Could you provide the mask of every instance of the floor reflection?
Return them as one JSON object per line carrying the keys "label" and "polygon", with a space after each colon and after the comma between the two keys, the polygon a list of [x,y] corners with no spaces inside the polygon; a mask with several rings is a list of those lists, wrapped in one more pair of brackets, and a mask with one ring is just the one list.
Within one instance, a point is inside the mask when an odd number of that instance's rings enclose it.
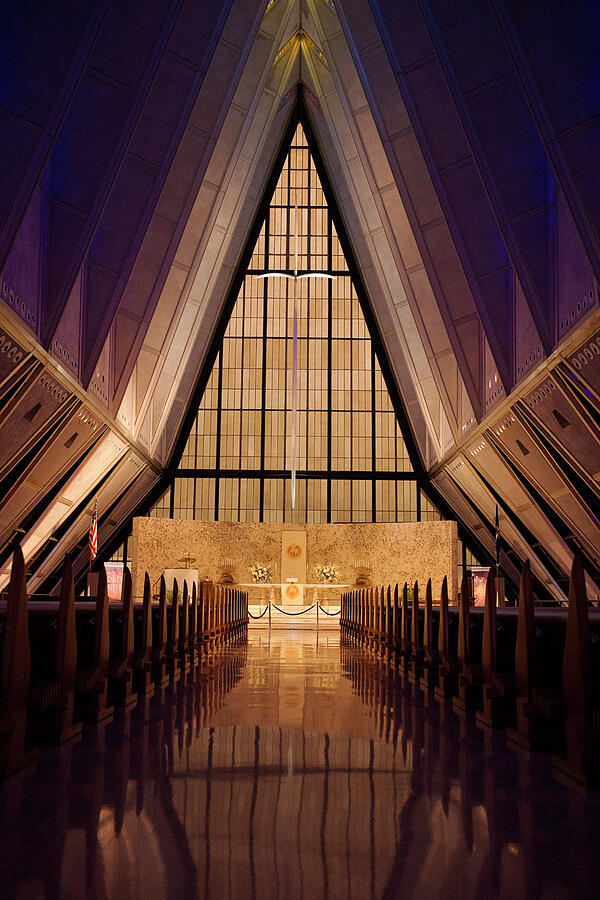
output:
{"label": "floor reflection", "polygon": [[225,650],[184,683],[105,727],[86,729],[81,743],[42,753],[38,769],[0,787],[0,882],[3,896],[19,898],[266,898],[317,898],[581,897],[596,896],[600,795],[563,787],[552,780],[548,758],[536,756],[532,761],[505,749],[503,741],[456,717],[449,707],[425,704],[423,696],[329,634],[254,632],[247,647]]}

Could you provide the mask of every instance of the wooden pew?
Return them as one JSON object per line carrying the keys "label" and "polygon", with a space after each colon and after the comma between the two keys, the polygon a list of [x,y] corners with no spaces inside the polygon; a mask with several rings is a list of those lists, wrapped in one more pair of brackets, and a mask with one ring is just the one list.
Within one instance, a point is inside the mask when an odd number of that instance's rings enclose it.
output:
{"label": "wooden pew", "polygon": [[397,668],[399,661],[401,649],[400,624],[399,587],[397,582],[393,590],[393,599],[391,631],[392,635],[391,664],[393,668]]}
{"label": "wooden pew", "polygon": [[349,592],[348,609],[347,638],[351,642],[356,643],[358,639],[359,621],[358,591],[354,590]]}
{"label": "wooden pew", "polygon": [[394,657],[394,633],[393,631],[395,622],[394,613],[394,603],[392,587],[393,586],[389,585],[384,590],[385,625],[384,648],[384,659],[387,665],[392,666]]}
{"label": "wooden pew", "polygon": [[5,778],[31,764],[37,757],[37,749],[26,749],[27,708],[29,693],[30,669],[30,655],[25,565],[21,547],[17,546],[13,555],[6,610],[0,620],[0,646],[1,664],[0,687],[0,777]]}
{"label": "wooden pew", "polygon": [[367,648],[368,644],[369,616],[369,604],[368,606],[369,593],[367,588],[363,588],[361,591],[361,611],[362,621],[360,633],[360,646]]}
{"label": "wooden pew", "polygon": [[377,602],[378,619],[377,626],[377,654],[381,660],[386,660],[387,640],[386,634],[387,626],[387,621],[385,599],[385,590],[384,586],[380,586],[376,594]]}
{"label": "wooden pew", "polygon": [[92,617],[86,617],[86,622],[78,624],[77,658],[78,662],[76,681],[77,702],[81,717],[85,720],[99,723],[113,716],[114,707],[108,704],[109,632],[108,595],[105,569],[102,567],[99,575],[95,611]]}
{"label": "wooden pew", "polygon": [[423,641],[424,650],[423,669],[420,682],[421,689],[427,691],[433,690],[437,684],[440,659],[438,648],[439,627],[434,628],[431,577],[427,583],[424,612]]}
{"label": "wooden pew", "polygon": [[152,607],[151,586],[148,572],[146,571],[144,581],[143,602],[142,611],[137,613],[134,618],[134,643],[135,649],[133,659],[134,685],[139,697],[148,699],[153,696],[155,690],[152,678]]}
{"label": "wooden pew", "polygon": [[481,690],[482,686],[481,663],[481,646],[476,648],[471,626],[471,619],[470,610],[472,597],[471,578],[464,574],[461,584],[461,592],[459,604],[459,626],[457,658],[459,667],[458,684],[458,695],[453,698],[453,709],[460,713],[470,711],[481,705]]}
{"label": "wooden pew", "polygon": [[592,672],[592,648],[587,597],[585,583],[585,575],[580,554],[576,553],[573,559],[570,582],[565,645],[563,659],[563,696],[566,752],[564,756],[554,755],[553,768],[555,772],[569,777],[586,786],[600,784],[600,763],[598,757],[600,746],[600,684],[594,684]]}
{"label": "wooden pew", "polygon": [[182,600],[178,611],[179,619],[178,651],[179,655],[179,663],[181,672],[185,674],[190,671],[190,664],[188,640],[189,624],[189,596],[187,582],[184,580]]}
{"label": "wooden pew", "polygon": [[419,683],[421,675],[424,649],[423,648],[420,616],[419,595],[419,590],[418,581],[415,581],[413,589],[411,624],[411,634],[410,663],[408,680],[412,684]]}
{"label": "wooden pew", "polygon": [[561,742],[563,706],[561,692],[554,683],[550,664],[537,666],[536,630],[531,579],[530,564],[527,560],[521,574],[515,661],[516,712],[516,729],[507,729],[507,742],[521,747],[529,751],[540,749],[556,749]]}
{"label": "wooden pew", "polygon": [[363,614],[363,599],[361,589],[354,590],[354,602],[355,612],[354,625],[352,631],[352,639],[355,644],[360,645],[362,642]]}
{"label": "wooden pew", "polygon": [[75,684],[77,664],[77,647],[73,575],[70,557],[66,556],[63,566],[61,589],[56,627],[54,621],[54,612],[49,615],[30,606],[29,621],[32,673],[32,680],[30,685],[28,726],[40,741],[57,744],[62,744],[81,734],[82,726],[80,722],[74,722],[75,694]]}
{"label": "wooden pew", "polygon": [[371,593],[372,597],[373,609],[372,649],[375,655],[379,656],[380,652],[381,638],[381,618],[380,595],[380,591],[378,587],[374,586]]}
{"label": "wooden pew", "polygon": [[408,672],[410,666],[411,654],[410,625],[408,603],[408,586],[406,581],[403,588],[401,611],[401,651],[400,670],[405,676]]}
{"label": "wooden pew", "polygon": [[167,611],[167,639],[166,648],[167,666],[172,683],[180,680],[181,675],[178,650],[179,622],[179,606],[178,587],[177,580],[174,578],[172,593],[172,600]]}
{"label": "wooden pew", "polygon": [[198,664],[199,659],[198,654],[199,630],[198,608],[199,604],[198,599],[197,583],[193,582],[189,615],[188,646],[188,659],[193,670]]}
{"label": "wooden pew", "polygon": [[203,660],[205,655],[204,638],[206,625],[207,605],[207,588],[208,582],[203,581],[199,583],[198,596],[198,605],[197,620],[198,624],[197,643],[197,651],[199,662]]}
{"label": "wooden pew", "polygon": [[515,700],[514,655],[509,669],[501,669],[499,665],[498,643],[499,639],[497,610],[496,579],[490,567],[487,579],[484,612],[481,664],[483,687],[483,709],[476,712],[476,720],[479,725],[494,728],[500,727],[504,728],[510,724],[514,724],[515,714],[514,706]]}
{"label": "wooden pew", "polygon": [[132,585],[130,569],[125,565],[123,573],[122,598],[122,615],[113,616],[112,627],[113,635],[109,667],[110,686],[115,705],[127,707],[137,702],[137,693],[133,691],[134,628]]}
{"label": "wooden pew", "polygon": [[170,682],[167,659],[167,618],[166,585],[164,576],[160,576],[159,601],[158,609],[153,608],[152,625],[152,676],[156,686],[160,689],[165,688]]}
{"label": "wooden pew", "polygon": [[440,662],[438,672],[438,684],[434,691],[434,696],[438,701],[443,701],[452,697],[456,690],[458,681],[458,663],[454,649],[451,645],[449,622],[447,577],[445,576],[442,585],[440,600],[438,643]]}

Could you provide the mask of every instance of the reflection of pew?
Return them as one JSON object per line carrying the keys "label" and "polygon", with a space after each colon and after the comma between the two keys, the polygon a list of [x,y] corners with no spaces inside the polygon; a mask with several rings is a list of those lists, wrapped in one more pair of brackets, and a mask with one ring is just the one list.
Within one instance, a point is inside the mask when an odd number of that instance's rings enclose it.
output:
{"label": "reflection of pew", "polygon": [[77,697],[83,719],[99,722],[113,715],[114,710],[113,706],[108,706],[109,626],[107,584],[104,566],[99,574],[95,612],[93,616],[78,615],[77,620],[78,639],[77,644],[77,658],[78,664],[76,682]]}
{"label": "reflection of pew", "polygon": [[152,603],[150,578],[146,571],[144,580],[143,603],[142,612],[138,611],[134,618],[134,643],[135,649],[133,659],[134,685],[139,697],[150,698],[154,693],[154,685],[152,679]]}
{"label": "reflection of pew", "polygon": [[38,739],[46,742],[62,744],[80,734],[83,728],[79,722],[74,724],[75,680],[77,661],[77,649],[73,576],[71,561],[67,555],[64,562],[57,620],[45,610],[36,610],[30,605],[29,624],[32,672],[29,700],[29,715],[28,726]]}
{"label": "reflection of pew", "polygon": [[[566,775],[584,784],[594,784],[600,780],[600,766],[598,762],[598,752],[600,748],[600,684],[593,682],[592,665],[592,643],[585,583],[585,576],[580,555],[576,554],[573,560],[570,583],[565,645],[563,657],[563,695],[566,751],[565,757],[555,755],[553,762],[554,771]],[[600,655],[596,650],[596,658]]]}
{"label": "reflection of pew", "polygon": [[124,573],[122,593],[122,611],[120,615],[110,617],[111,646],[110,651],[109,675],[115,704],[119,706],[130,706],[137,701],[137,694],[132,690],[133,676],[134,641],[134,629],[132,587],[131,575],[128,567],[124,567]]}
{"label": "reflection of pew", "polygon": [[0,689],[0,777],[6,777],[28,765],[37,758],[37,750],[25,750],[25,742],[30,673],[30,656],[25,567],[21,548],[17,546],[14,551],[6,610],[0,619],[0,644],[1,666]]}

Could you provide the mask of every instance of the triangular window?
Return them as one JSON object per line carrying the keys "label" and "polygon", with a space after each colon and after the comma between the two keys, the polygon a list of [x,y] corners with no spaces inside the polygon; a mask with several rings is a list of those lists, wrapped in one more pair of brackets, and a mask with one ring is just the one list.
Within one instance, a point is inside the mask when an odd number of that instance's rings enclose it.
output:
{"label": "triangular window", "polygon": [[[420,516],[420,494],[409,455],[357,294],[351,266],[346,260],[302,123],[298,123],[246,271],[173,480],[173,514],[175,518],[227,521],[320,522],[416,521]],[[321,272],[333,275],[333,279],[301,279],[296,282],[298,317],[297,367],[298,375],[297,483],[295,509],[291,503],[291,421],[293,330],[292,300],[293,282],[284,278],[258,278],[268,272],[295,273]]]}

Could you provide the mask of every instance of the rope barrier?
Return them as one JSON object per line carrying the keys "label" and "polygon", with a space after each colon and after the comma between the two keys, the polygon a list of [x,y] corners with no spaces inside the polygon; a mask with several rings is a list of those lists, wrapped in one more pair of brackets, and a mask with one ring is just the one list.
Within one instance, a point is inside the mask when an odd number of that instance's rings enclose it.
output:
{"label": "rope barrier", "polygon": [[300,612],[294,613],[290,613],[272,603],[273,608],[286,615],[291,616],[295,616],[302,615],[308,612],[314,608],[316,604],[314,604],[306,609]]}
{"label": "rope barrier", "polygon": [[256,616],[254,616],[248,609],[248,615],[255,620],[260,619],[265,615],[268,610],[268,603],[264,610],[260,615]]}
{"label": "rope barrier", "polygon": [[319,607],[322,612],[327,615],[330,616],[334,617],[340,615],[341,611],[341,609],[336,612],[331,613],[324,609],[320,603],[319,602]]}

